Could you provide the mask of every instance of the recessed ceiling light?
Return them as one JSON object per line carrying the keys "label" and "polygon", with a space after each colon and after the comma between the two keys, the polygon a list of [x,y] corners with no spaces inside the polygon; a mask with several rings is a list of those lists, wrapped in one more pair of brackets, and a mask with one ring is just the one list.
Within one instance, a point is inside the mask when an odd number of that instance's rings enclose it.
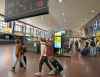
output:
{"label": "recessed ceiling light", "polygon": [[91,13],[95,13],[96,12],[93,8],[91,11]]}
{"label": "recessed ceiling light", "polygon": [[81,26],[83,26],[83,23],[81,23]]}
{"label": "recessed ceiling light", "polygon": [[63,11],[62,16],[64,16],[65,15]]}
{"label": "recessed ceiling light", "polygon": [[63,0],[59,0],[59,3],[62,3]]}

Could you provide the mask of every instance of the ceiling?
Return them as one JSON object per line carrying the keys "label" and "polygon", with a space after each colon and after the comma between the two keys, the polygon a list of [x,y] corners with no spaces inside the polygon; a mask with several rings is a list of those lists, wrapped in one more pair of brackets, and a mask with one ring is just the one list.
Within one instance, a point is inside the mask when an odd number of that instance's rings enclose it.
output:
{"label": "ceiling", "polygon": [[[28,23],[32,24],[41,28],[43,28],[47,30],[54,31],[61,30],[65,28],[66,29],[78,30],[81,26],[85,24],[90,20],[97,14],[100,12],[100,0],[49,0],[49,5],[48,3],[50,13],[47,15],[40,16],[28,18],[26,19],[22,19],[22,21],[24,21]],[[0,12],[4,14],[4,0],[0,0]],[[61,1],[63,2],[58,2]]]}

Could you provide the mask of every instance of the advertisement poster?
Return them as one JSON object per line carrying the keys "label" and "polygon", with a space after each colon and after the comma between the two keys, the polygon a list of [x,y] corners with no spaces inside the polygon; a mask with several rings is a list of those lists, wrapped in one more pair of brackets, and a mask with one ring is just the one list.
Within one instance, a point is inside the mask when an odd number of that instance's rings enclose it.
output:
{"label": "advertisement poster", "polygon": [[100,31],[96,32],[96,41],[97,39],[100,43]]}
{"label": "advertisement poster", "polygon": [[54,47],[57,48],[61,48],[61,36],[55,36],[54,41]]}
{"label": "advertisement poster", "polygon": [[61,32],[57,32],[56,34],[55,32],[54,43],[54,48],[61,48]]}

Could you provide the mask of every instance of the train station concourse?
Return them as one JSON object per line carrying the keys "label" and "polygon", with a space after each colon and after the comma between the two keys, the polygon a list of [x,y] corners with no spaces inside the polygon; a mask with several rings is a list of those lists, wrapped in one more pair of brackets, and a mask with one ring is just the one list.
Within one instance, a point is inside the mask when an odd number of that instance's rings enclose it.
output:
{"label": "train station concourse", "polygon": [[100,0],[0,0],[0,77],[100,77],[100,46]]}

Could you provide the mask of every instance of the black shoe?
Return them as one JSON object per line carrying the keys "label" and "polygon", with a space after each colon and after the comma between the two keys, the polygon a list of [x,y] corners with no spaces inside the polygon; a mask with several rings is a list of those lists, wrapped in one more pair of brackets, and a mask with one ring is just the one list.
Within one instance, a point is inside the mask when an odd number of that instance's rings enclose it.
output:
{"label": "black shoe", "polygon": [[20,67],[23,68],[24,66],[22,62],[20,62]]}
{"label": "black shoe", "polygon": [[15,67],[12,67],[11,71],[14,72],[15,72]]}
{"label": "black shoe", "polygon": [[26,67],[23,68],[26,70]]}

